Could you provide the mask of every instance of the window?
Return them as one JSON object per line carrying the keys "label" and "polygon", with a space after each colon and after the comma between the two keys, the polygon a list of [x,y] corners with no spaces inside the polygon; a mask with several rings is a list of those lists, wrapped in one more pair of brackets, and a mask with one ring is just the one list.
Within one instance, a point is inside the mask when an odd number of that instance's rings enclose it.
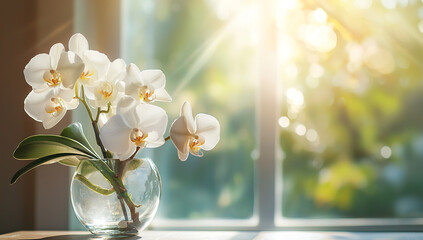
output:
{"label": "window", "polygon": [[168,144],[156,151],[152,151],[150,155],[155,161],[162,176],[163,192],[161,205],[157,218],[174,219],[208,219],[213,218],[236,219],[248,219],[253,216],[254,202],[254,164],[252,154],[255,144],[255,109],[256,51],[254,47],[254,36],[249,36],[248,27],[241,25],[244,19],[228,20],[217,16],[212,2],[202,1],[126,1],[124,6],[123,41],[123,56],[127,61],[135,63],[143,69],[161,68],[166,75],[167,81],[166,87],[174,101],[169,104],[160,104],[168,113],[171,121],[179,116],[180,107],[184,100],[190,101],[196,113],[205,112],[215,115],[221,124],[221,141],[213,151],[207,152],[203,158],[190,157],[186,163],[178,160],[176,150],[172,144]]}
{"label": "window", "polygon": [[422,57],[421,53],[423,5],[416,1],[329,1],[313,3],[302,1],[279,2],[279,36],[281,81],[283,86],[282,111],[279,121],[280,127],[280,146],[284,153],[281,172],[283,177],[281,207],[282,216],[289,218],[418,218],[423,216],[423,192],[420,186],[423,179],[419,170],[422,165],[423,134],[422,129],[422,89],[421,72]]}
{"label": "window", "polygon": [[170,120],[178,117],[180,104],[186,99],[191,102],[196,113],[207,112],[217,117],[222,125],[221,143],[201,160],[190,157],[186,163],[178,161],[175,148],[169,144],[160,150],[143,151],[140,156],[149,156],[156,162],[163,180],[163,197],[154,227],[212,227],[236,229],[271,229],[289,227],[336,227],[396,225],[419,226],[423,213],[423,191],[421,187],[423,160],[423,83],[422,78],[423,4],[415,0],[389,0],[317,1],[295,0],[241,1],[192,1],[151,0],[143,1],[127,0],[122,2],[121,56],[128,62],[135,62],[141,69],[161,68],[167,76],[167,89],[173,98],[173,103],[159,105],[168,111]]}

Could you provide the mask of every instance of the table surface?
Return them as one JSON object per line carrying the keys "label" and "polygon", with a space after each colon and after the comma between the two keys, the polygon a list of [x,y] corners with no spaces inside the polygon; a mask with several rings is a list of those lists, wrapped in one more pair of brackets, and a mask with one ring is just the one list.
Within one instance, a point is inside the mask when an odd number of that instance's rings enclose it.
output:
{"label": "table surface", "polygon": [[[346,240],[350,239],[355,240],[419,240],[423,239],[423,233],[405,232],[319,232],[304,232],[295,231],[273,232],[246,232],[224,231],[145,231],[140,234],[140,237],[134,236],[135,237],[119,238],[120,239],[126,239],[130,240],[134,239],[151,240],[281,240]],[[88,232],[80,231],[20,231],[6,234],[0,235],[0,239],[14,240],[17,239],[21,240],[28,239],[59,240],[97,240],[102,238],[93,238]]]}

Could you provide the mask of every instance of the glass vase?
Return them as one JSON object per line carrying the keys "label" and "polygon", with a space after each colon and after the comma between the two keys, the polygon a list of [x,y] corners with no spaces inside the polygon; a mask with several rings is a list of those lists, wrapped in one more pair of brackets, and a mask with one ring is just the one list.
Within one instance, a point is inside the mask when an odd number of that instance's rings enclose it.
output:
{"label": "glass vase", "polygon": [[116,159],[99,159],[95,160],[82,160],[79,165],[72,179],[71,188],[71,197],[73,208],[79,221],[94,235],[105,236],[125,236],[136,235],[148,226],[154,217],[158,208],[161,195],[161,180],[157,168],[150,159],[135,159],[123,161]]}

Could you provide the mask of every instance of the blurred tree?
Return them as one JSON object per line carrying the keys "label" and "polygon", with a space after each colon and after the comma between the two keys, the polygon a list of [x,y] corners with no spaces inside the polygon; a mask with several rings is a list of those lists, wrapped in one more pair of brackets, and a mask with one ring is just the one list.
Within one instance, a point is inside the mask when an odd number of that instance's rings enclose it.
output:
{"label": "blurred tree", "polygon": [[[296,7],[285,11],[287,17],[281,20],[290,26],[281,28],[281,39],[292,38],[294,47],[299,51],[281,66],[283,87],[299,89],[304,101],[296,107],[290,95],[285,93],[282,112],[290,121],[290,126],[281,129],[280,140],[284,154],[282,174],[284,182],[283,187],[282,214],[287,217],[331,217],[373,217],[423,217],[422,177],[419,173],[423,166],[422,98],[423,94],[422,75],[423,7],[420,1],[334,1],[301,1]],[[304,126],[304,132],[298,131],[298,125]],[[328,48],[327,40],[335,43]]]}

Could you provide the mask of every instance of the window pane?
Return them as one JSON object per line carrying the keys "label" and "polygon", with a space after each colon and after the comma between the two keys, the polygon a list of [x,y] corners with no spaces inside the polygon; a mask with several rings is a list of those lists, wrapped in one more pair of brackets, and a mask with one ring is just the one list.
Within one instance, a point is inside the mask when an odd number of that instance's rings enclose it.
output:
{"label": "window pane", "polygon": [[280,145],[284,153],[281,172],[283,179],[281,206],[283,217],[327,218],[346,217],[354,218],[423,217],[423,176],[420,171],[423,167],[423,84],[422,78],[423,28],[423,7],[421,1],[376,1],[366,0],[344,1],[323,1],[319,4],[312,1],[288,1],[278,1],[278,11],[280,71],[283,88],[283,96],[280,123]]}
{"label": "window pane", "polygon": [[224,6],[223,10],[214,1],[175,1],[171,0],[161,1],[132,1],[126,1],[124,8],[124,35],[123,44],[125,60],[136,63],[141,69],[154,68],[162,69],[167,78],[166,88],[174,99],[172,103],[158,104],[168,112],[170,121],[179,116],[180,107],[185,99],[191,102],[195,114],[203,112],[213,115],[221,122],[221,140],[214,150],[206,153],[202,159],[190,156],[186,163],[178,160],[176,150],[169,141],[164,147],[149,153],[157,165],[162,178],[163,194],[158,216],[163,218],[180,219],[223,218],[249,218],[253,216],[254,194],[253,161],[251,154],[255,145],[255,104],[256,52],[253,46],[255,39],[249,29],[233,18],[233,13],[230,7]]}

